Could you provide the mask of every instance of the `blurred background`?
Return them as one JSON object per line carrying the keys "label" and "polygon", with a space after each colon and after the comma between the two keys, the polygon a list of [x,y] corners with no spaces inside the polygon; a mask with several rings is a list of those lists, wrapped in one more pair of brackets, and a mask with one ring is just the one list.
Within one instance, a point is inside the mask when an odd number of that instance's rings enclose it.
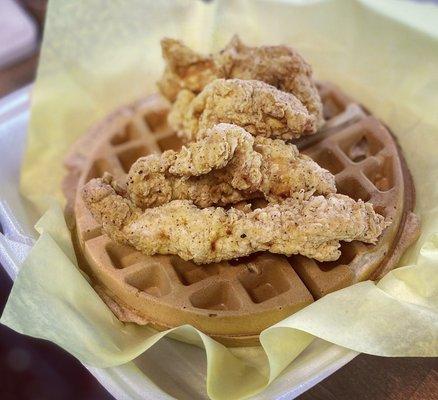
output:
{"label": "blurred background", "polygon": [[[54,345],[44,341],[28,338],[17,334],[4,326],[0,326],[0,400],[24,399],[29,400],[64,399],[112,399],[112,397],[78,361]],[[433,359],[407,358],[400,359],[382,358],[365,355],[360,355],[346,366],[301,396],[300,400],[319,399],[329,400],[336,399],[358,399],[421,400],[438,399],[438,361]],[[47,0],[0,0],[0,98],[26,85],[31,84],[35,77],[47,3]],[[12,286],[11,281],[0,265],[0,314],[3,309]]]}

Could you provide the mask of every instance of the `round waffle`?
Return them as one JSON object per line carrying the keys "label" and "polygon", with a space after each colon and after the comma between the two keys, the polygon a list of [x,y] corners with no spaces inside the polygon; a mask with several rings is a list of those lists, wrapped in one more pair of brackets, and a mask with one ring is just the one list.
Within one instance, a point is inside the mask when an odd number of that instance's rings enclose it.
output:
{"label": "round waffle", "polygon": [[103,234],[98,223],[94,220],[76,191],[89,180],[109,172],[117,178],[124,179],[130,167],[139,157],[155,152],[180,148],[181,142],[165,123],[170,104],[157,95],[118,110],[94,128],[75,145],[65,162],[70,172],[64,182],[64,190],[69,200],[68,212],[80,265],[91,277],[99,294],[121,320],[149,324],[160,330],[184,324],[191,324],[226,345],[255,345],[262,330],[288,316],[326,294],[366,279],[377,279],[394,267],[403,252],[417,237],[419,230],[418,220],[412,212],[415,199],[414,187],[399,147],[390,132],[377,120],[333,85],[321,84],[319,88],[323,102],[326,124],[318,134],[296,141],[299,148],[336,176],[338,192],[373,203],[376,211],[392,220],[392,224],[384,231],[376,245],[354,242],[342,244],[340,259],[334,262],[320,262],[301,256],[288,257],[267,253],[259,253],[243,259],[205,265],[197,265],[174,256],[146,256],[129,247],[116,244]]}

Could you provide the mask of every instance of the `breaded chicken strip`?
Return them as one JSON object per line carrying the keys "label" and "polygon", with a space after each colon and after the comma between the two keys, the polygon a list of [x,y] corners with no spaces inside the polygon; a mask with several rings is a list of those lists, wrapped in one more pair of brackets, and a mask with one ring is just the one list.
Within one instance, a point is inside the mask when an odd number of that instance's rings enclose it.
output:
{"label": "breaded chicken strip", "polygon": [[195,93],[199,93],[209,82],[220,77],[220,73],[212,56],[208,55],[204,56],[194,51],[179,41],[171,38],[162,38],[161,43],[162,53],[166,66],[163,76],[157,84],[163,95],[173,102],[181,89],[187,89]]}
{"label": "breaded chicken strip", "polygon": [[311,118],[305,107],[292,94],[280,91],[272,86],[260,81],[252,80],[228,79],[230,80],[217,79],[206,86],[196,97],[190,92],[185,90],[181,91],[168,116],[169,125],[177,131],[178,135],[187,141],[197,140],[201,137],[199,133],[221,122],[234,124],[242,127],[253,135],[276,138],[287,139],[297,138],[306,133],[311,125]]}
{"label": "breaded chicken strip", "polygon": [[196,142],[192,142],[178,152],[169,150],[160,155],[151,155],[138,159],[132,166],[127,178],[127,190],[130,197],[136,205],[142,208],[155,207],[177,199],[192,200],[195,205],[205,208],[214,205],[223,206],[256,197],[264,197],[270,201],[275,202],[291,196],[297,192],[304,192],[308,195],[336,193],[335,178],[329,171],[322,168],[310,158],[299,153],[296,147],[283,141],[260,137],[255,138],[243,129],[234,125],[222,123],[202,133],[203,138]]}
{"label": "breaded chicken strip", "polygon": [[250,47],[242,43],[238,36],[234,36],[224,50],[216,54],[210,55],[201,55],[187,47],[181,41],[165,38],[161,43],[163,56],[167,66],[165,72],[158,85],[162,93],[172,101],[175,101],[177,95],[181,89],[187,89],[197,94],[209,83],[215,79],[220,78],[228,79],[233,78],[262,81],[274,86],[280,90],[294,94],[302,103],[311,115],[312,122],[310,131],[315,132],[323,124],[322,103],[314,82],[310,65],[289,45]]}
{"label": "breaded chicken strip", "polygon": [[288,255],[299,254],[321,261],[333,261],[340,257],[339,240],[347,241],[358,240],[374,244],[386,225],[384,217],[375,213],[371,204],[353,200],[347,196],[334,194],[327,197],[319,196],[307,198],[290,198],[279,204],[271,204],[264,208],[246,212],[232,208],[228,210],[213,207],[201,209],[186,200],[176,200],[159,207],[148,209],[143,212],[128,200],[117,193],[111,185],[111,180],[108,176],[103,179],[94,179],[85,185],[81,193],[86,205],[96,220],[102,224],[104,232],[117,242],[131,245],[146,255],[161,254],[175,254],[186,260],[192,260],[197,263],[205,263],[218,262],[248,255],[255,252],[264,251]]}

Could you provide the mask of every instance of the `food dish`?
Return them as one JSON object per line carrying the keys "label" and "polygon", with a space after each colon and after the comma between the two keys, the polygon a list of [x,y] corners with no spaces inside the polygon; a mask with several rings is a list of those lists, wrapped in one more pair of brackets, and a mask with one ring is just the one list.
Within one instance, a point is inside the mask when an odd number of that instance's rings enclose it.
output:
{"label": "food dish", "polygon": [[[206,333],[228,345],[249,345],[257,343],[259,332],[325,294],[368,278],[376,278],[394,266],[404,249],[415,239],[418,232],[418,222],[412,211],[415,196],[409,173],[394,139],[384,126],[336,88],[328,83],[320,86],[327,123],[320,133],[300,139],[298,146],[323,166],[335,174],[339,192],[355,198],[371,199],[381,214],[391,218],[393,222],[384,232],[375,246],[354,242],[341,246],[342,256],[337,262],[321,263],[298,255],[290,258],[262,253],[243,260],[200,266],[173,256],[145,256],[127,247],[116,245],[105,236],[84,206],[81,196],[69,196],[75,199],[75,212],[77,252],[84,268],[91,276],[101,295],[120,319],[142,323],[150,322],[155,328],[162,329],[190,322]],[[182,142],[165,124],[170,105],[156,95],[131,106],[117,111],[91,133],[96,145],[92,154],[84,152],[85,146],[78,145],[68,160],[70,167],[69,186],[72,190],[108,170],[116,177],[124,177],[138,157],[151,152],[179,148]]]}

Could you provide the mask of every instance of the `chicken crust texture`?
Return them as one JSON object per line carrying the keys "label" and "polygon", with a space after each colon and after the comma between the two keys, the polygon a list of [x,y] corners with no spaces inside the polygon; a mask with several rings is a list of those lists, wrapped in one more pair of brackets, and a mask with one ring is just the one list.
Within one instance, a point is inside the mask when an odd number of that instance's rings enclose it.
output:
{"label": "chicken crust texture", "polygon": [[160,91],[173,102],[182,89],[188,89],[196,94],[202,91],[205,86],[217,78],[231,79],[258,80],[274,86],[280,90],[294,94],[308,111],[311,117],[311,123],[310,132],[315,132],[324,123],[322,108],[322,103],[313,78],[311,66],[304,60],[296,50],[289,46],[284,45],[251,47],[244,44],[238,36],[234,36],[225,48],[218,53],[209,55],[202,55],[194,51],[178,40],[166,38],[161,41],[163,55],[167,66],[161,79],[158,83]]}
{"label": "chicken crust texture", "polygon": [[81,191],[83,200],[95,219],[102,224],[104,232],[117,242],[131,245],[146,255],[161,254],[175,254],[186,260],[192,260],[198,264],[216,262],[246,256],[255,252],[264,251],[288,255],[299,254],[321,261],[334,261],[340,257],[340,241],[360,240],[370,244],[375,242],[387,224],[382,216],[375,213],[371,204],[353,200],[346,195],[313,196],[309,198],[290,198],[279,204],[270,204],[266,207],[245,212],[234,208],[228,210],[218,207],[200,209],[189,200],[175,200],[158,207],[142,211],[129,200],[118,194],[111,184],[111,177],[92,179]]}
{"label": "chicken crust texture", "polygon": [[274,140],[262,137],[254,137],[242,128],[231,124],[221,123],[201,133],[203,138],[196,142],[192,142],[185,146],[178,152],[169,150],[160,155],[151,155],[138,159],[131,168],[127,180],[127,191],[133,202],[141,208],[155,207],[174,200],[192,200],[195,205],[203,208],[215,205],[224,206],[257,197],[263,197],[272,202],[278,202],[299,192],[304,192],[309,196],[313,194],[328,194],[336,192],[335,179],[331,173],[321,167],[308,156],[300,154],[295,146],[278,139]]}
{"label": "chicken crust texture", "polygon": [[272,86],[260,81],[252,80],[228,79],[230,80],[217,79],[206,86],[201,93],[194,97],[186,90],[181,91],[168,116],[169,125],[186,141],[194,141],[201,137],[200,132],[221,122],[234,124],[242,127],[253,135],[258,136],[286,139],[296,138],[308,133],[311,126],[311,117],[306,109],[294,95],[280,91]]}

